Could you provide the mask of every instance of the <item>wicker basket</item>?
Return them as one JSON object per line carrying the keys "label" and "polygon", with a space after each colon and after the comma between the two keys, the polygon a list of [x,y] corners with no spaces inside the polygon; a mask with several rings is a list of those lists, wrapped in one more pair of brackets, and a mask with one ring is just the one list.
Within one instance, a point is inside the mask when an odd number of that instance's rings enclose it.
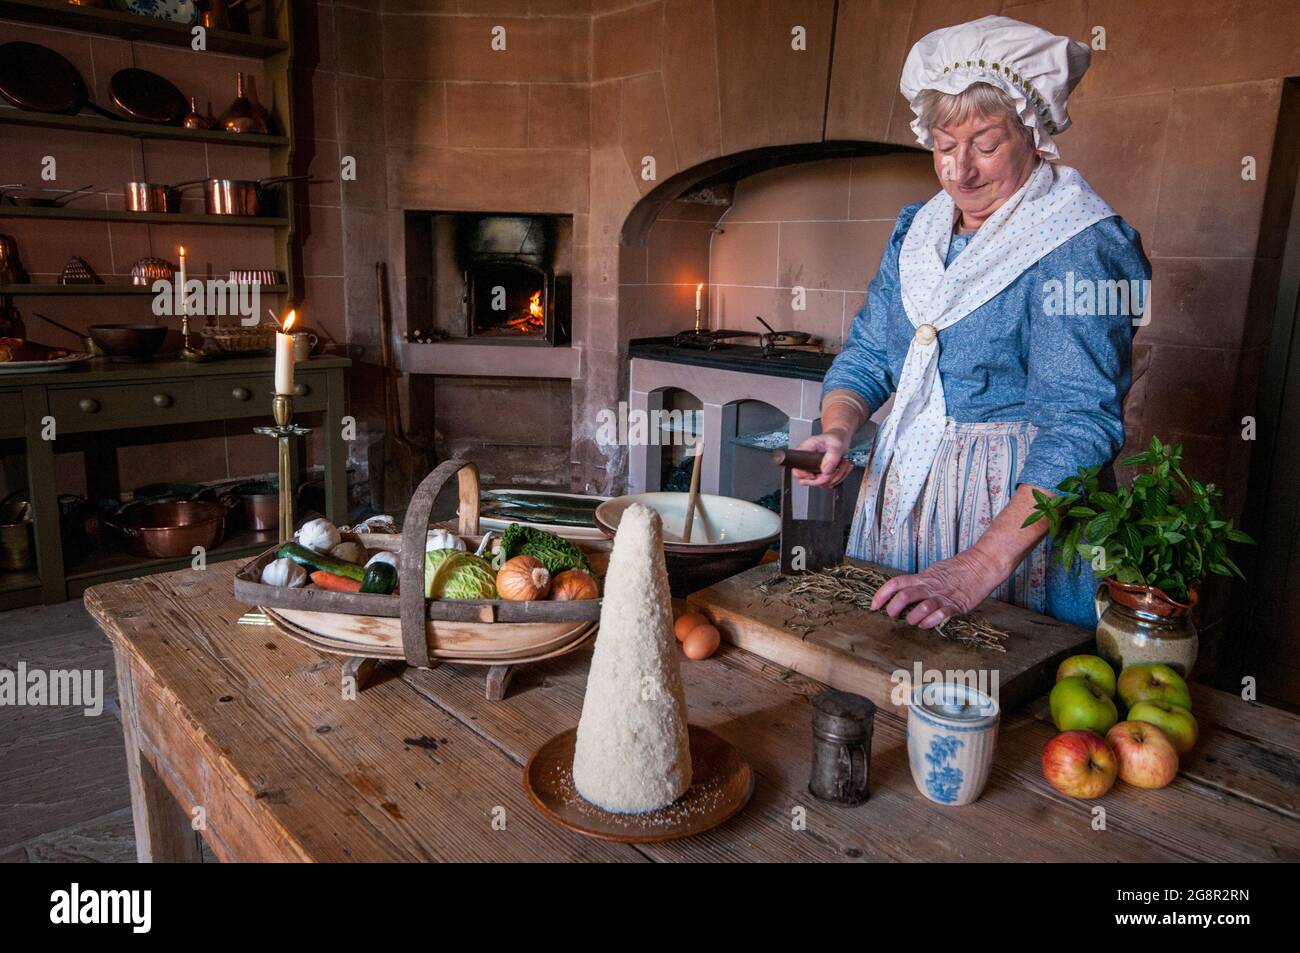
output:
{"label": "wicker basket", "polygon": [[250,327],[239,325],[210,325],[201,329],[205,350],[248,353],[274,350],[276,326],[266,324]]}
{"label": "wicker basket", "polygon": [[[459,534],[471,548],[479,539],[479,484],[477,467],[466,460],[444,461],[420,483],[408,506],[404,529],[401,535],[371,534],[350,537],[369,547],[400,552],[400,596],[269,586],[261,582],[261,569],[276,556],[278,544],[244,566],[234,578],[234,594],[238,601],[268,610],[286,633],[325,651],[357,657],[403,659],[410,665],[425,667],[438,662],[487,665],[523,663],[571,650],[587,640],[600,616],[602,599],[570,601],[428,600],[423,587],[425,540],[433,501],[445,482],[455,475],[459,480]],[[608,541],[574,541],[587,554],[598,574],[604,570],[610,545]]]}

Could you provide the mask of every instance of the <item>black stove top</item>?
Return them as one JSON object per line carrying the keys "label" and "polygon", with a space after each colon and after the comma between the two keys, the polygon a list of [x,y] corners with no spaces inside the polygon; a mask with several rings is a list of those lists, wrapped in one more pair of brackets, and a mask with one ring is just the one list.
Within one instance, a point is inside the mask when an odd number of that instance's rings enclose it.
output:
{"label": "black stove top", "polygon": [[757,345],[717,341],[710,346],[697,344],[677,345],[672,337],[633,339],[629,344],[630,357],[701,366],[706,366],[774,376],[820,381],[832,363],[834,356],[813,351],[780,346],[765,348]]}

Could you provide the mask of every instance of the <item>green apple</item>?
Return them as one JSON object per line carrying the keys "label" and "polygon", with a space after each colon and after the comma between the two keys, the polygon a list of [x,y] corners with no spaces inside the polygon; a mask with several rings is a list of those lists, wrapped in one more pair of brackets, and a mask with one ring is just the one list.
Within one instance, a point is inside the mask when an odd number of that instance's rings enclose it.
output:
{"label": "green apple", "polygon": [[1110,698],[1114,698],[1117,689],[1115,673],[1110,664],[1100,657],[1093,655],[1075,655],[1064,660],[1058,668],[1056,675],[1057,682],[1071,676],[1082,676],[1100,686]]}
{"label": "green apple", "polygon": [[1191,709],[1191,699],[1188,687],[1183,678],[1170,666],[1157,663],[1144,663],[1128,666],[1122,671],[1118,680],[1118,693],[1125,706],[1129,708],[1142,701],[1161,701]]}
{"label": "green apple", "polygon": [[1190,711],[1184,706],[1161,701],[1142,701],[1132,706],[1128,713],[1128,720],[1145,722],[1161,728],[1168,737],[1180,755],[1184,755],[1194,747],[1198,736],[1198,723]]}
{"label": "green apple", "polygon": [[1114,702],[1099,685],[1082,676],[1070,676],[1056,683],[1050,694],[1049,702],[1053,721],[1058,730],[1065,731],[1089,729],[1103,736],[1118,720],[1118,713]]}

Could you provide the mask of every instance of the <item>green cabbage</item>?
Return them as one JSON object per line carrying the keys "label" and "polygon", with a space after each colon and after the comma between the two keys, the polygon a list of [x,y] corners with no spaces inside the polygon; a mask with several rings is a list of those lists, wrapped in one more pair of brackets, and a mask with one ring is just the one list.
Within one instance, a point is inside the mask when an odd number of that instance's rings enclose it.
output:
{"label": "green cabbage", "polygon": [[425,593],[429,598],[442,599],[496,599],[495,575],[487,561],[470,553],[453,549],[439,549],[425,553]]}
{"label": "green cabbage", "polygon": [[498,558],[502,563],[518,555],[528,555],[540,560],[553,577],[568,569],[580,569],[593,574],[591,566],[584,553],[573,543],[554,534],[524,524],[514,523],[507,527],[503,533]]}

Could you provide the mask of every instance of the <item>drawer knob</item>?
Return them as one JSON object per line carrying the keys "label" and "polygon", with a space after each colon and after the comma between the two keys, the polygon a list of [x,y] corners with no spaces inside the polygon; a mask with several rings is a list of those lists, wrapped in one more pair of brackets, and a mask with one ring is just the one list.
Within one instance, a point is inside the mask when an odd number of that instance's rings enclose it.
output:
{"label": "drawer knob", "polygon": [[311,390],[309,386],[303,383],[299,382],[294,384],[293,391],[294,396],[300,397],[307,396]]}
{"label": "drawer knob", "polygon": [[167,408],[172,406],[174,401],[171,395],[163,393],[159,393],[154,395],[152,399],[154,406],[161,408]]}
{"label": "drawer knob", "polygon": [[78,405],[81,410],[86,413],[97,413],[101,408],[100,402],[92,398],[82,398]]}
{"label": "drawer knob", "polygon": [[246,401],[250,399],[252,395],[249,389],[241,386],[237,386],[231,390],[231,395],[235,400],[242,401]]}

